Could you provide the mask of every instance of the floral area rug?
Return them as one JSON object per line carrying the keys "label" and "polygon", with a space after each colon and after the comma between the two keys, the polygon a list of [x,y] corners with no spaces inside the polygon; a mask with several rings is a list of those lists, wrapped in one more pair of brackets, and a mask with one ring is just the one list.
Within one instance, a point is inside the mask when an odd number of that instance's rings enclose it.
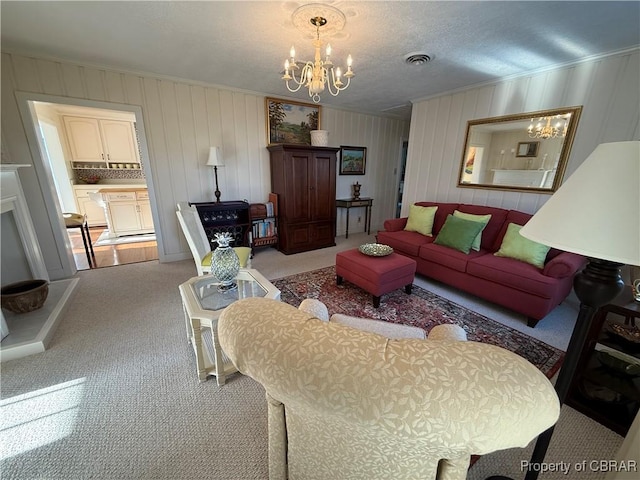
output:
{"label": "floral area rug", "polygon": [[400,289],[382,296],[379,309],[373,308],[371,295],[345,280],[341,286],[336,284],[335,266],[325,268],[282,278],[271,282],[281,291],[281,300],[296,307],[306,298],[317,298],[326,305],[330,314],[338,313],[421,327],[428,333],[435,325],[447,323],[460,325],[467,332],[468,340],[493,344],[511,351],[525,358],[540,369],[548,378],[552,377],[561,365],[564,355],[562,351],[536,339],[472,311],[415,285],[410,296]]}

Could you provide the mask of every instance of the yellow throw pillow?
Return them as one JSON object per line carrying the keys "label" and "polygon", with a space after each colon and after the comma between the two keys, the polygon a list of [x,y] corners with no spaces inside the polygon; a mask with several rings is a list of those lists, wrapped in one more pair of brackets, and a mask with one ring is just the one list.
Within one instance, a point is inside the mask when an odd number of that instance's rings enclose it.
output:
{"label": "yellow throw pillow", "polygon": [[241,269],[242,268],[247,268],[251,253],[251,248],[249,247],[244,247],[240,246],[242,247],[233,247],[238,257]]}
{"label": "yellow throw pillow", "polygon": [[212,251],[210,251],[202,258],[201,263],[202,266],[210,266],[212,261]]}
{"label": "yellow throw pillow", "polygon": [[543,268],[546,257],[550,247],[533,241],[523,237],[520,233],[521,225],[510,223],[508,227],[499,250],[494,255],[501,257],[507,257],[519,260],[533,265],[539,268]]}
{"label": "yellow throw pillow", "polygon": [[478,215],[466,213],[455,210],[453,214],[455,216],[466,220],[475,221],[483,225],[480,231],[475,238],[470,248],[478,252],[480,250],[481,242],[482,232],[490,220],[491,218],[491,214],[483,215]]}
{"label": "yellow throw pillow", "polygon": [[410,210],[406,226],[405,226],[404,230],[409,231],[414,231],[422,234],[426,236],[432,236],[432,231],[435,214],[438,208],[437,206],[426,207],[415,205],[410,205]]}

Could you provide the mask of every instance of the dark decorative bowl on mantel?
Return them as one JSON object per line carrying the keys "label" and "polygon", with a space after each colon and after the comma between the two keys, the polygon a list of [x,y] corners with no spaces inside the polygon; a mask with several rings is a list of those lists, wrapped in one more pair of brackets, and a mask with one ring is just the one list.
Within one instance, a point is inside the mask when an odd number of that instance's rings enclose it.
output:
{"label": "dark decorative bowl on mantel", "polygon": [[48,281],[40,279],[33,279],[19,282],[7,285],[1,288],[1,307],[13,313],[19,314],[31,312],[40,309],[44,304],[48,295]]}

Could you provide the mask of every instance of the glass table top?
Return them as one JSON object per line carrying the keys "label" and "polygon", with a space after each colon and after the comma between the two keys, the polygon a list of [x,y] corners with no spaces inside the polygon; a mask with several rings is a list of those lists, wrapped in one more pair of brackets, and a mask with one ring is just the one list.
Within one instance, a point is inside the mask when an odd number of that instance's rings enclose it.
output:
{"label": "glass table top", "polygon": [[223,291],[219,290],[220,282],[213,275],[208,275],[197,281],[193,285],[193,290],[197,301],[203,310],[210,310],[214,311],[224,309],[232,303],[240,299],[252,297],[265,297],[269,290],[264,286],[248,271],[240,271],[236,280],[237,287],[230,290]]}

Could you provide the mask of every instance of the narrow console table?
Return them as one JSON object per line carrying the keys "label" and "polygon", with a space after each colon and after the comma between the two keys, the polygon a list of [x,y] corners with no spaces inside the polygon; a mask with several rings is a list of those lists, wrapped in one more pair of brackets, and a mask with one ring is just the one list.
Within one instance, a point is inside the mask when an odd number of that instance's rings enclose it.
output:
{"label": "narrow console table", "polygon": [[371,213],[371,209],[373,201],[373,198],[360,198],[356,199],[336,199],[336,208],[347,208],[346,223],[346,232],[345,238],[348,238],[349,232],[349,212],[350,208],[359,207],[365,207],[365,228],[368,234],[370,234]]}

